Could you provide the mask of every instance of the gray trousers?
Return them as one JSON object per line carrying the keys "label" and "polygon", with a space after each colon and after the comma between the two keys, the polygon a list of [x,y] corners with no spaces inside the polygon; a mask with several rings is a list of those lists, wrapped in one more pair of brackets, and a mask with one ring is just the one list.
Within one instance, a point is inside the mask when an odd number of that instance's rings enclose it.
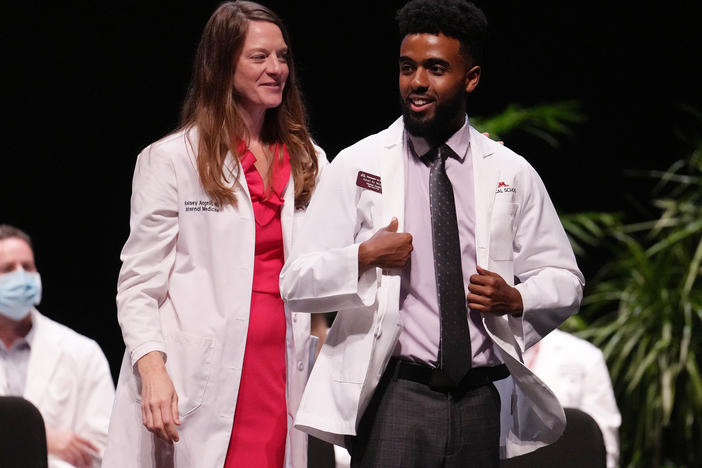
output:
{"label": "gray trousers", "polygon": [[492,383],[475,388],[449,393],[433,390],[424,384],[398,378],[394,374],[393,369],[389,366],[380,382],[358,428],[358,435],[347,441],[350,446],[352,468],[400,467],[405,468],[499,468],[500,396]]}

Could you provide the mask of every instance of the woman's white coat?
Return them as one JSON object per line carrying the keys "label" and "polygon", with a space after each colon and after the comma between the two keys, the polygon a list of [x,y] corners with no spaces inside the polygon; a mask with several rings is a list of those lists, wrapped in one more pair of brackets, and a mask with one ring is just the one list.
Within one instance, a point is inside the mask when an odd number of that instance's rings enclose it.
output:
{"label": "woman's white coat", "polygon": [[[237,165],[230,155],[227,163],[228,181],[238,200],[237,206],[219,206],[213,203],[201,185],[196,167],[197,130],[176,132],[148,147],[139,154],[134,174],[129,236],[121,255],[123,263],[118,282],[118,317],[126,347],[118,384],[103,467],[223,467],[233,423],[245,349],[251,299],[255,238],[255,224],[252,205],[245,178],[236,178]],[[134,365],[140,357],[151,351],[160,351],[166,356],[166,367],[177,391],[181,424],[178,428],[181,441],[171,444],[158,439],[143,426],[140,403],[141,381]],[[286,306],[286,337],[288,438],[286,446],[286,467],[306,467],[306,435],[291,427],[309,371],[310,351],[315,346],[310,337],[310,319],[308,314],[291,313]],[[305,212],[294,208],[294,187],[292,176],[285,190],[281,217],[285,257],[289,253],[297,228]],[[323,152],[317,147],[320,173],[327,162]]]}

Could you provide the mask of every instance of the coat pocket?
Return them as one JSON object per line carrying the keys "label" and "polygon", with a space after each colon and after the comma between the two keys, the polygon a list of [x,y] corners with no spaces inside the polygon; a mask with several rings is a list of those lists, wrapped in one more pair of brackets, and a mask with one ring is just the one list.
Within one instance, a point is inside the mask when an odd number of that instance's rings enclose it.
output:
{"label": "coat pocket", "polygon": [[[202,404],[207,386],[211,377],[212,357],[214,346],[214,339],[181,332],[164,335],[167,356],[166,365],[167,371],[175,387],[178,398],[178,408],[180,416],[184,417],[196,409]],[[137,401],[141,404],[141,381],[139,380],[139,388],[137,394]]]}
{"label": "coat pocket", "polygon": [[496,202],[493,207],[490,223],[490,245],[489,256],[494,260],[513,260],[514,221],[519,205],[518,203]]}
{"label": "coat pocket", "polygon": [[193,411],[201,405],[204,398],[205,391],[211,377],[212,352],[214,348],[214,338],[205,337],[179,332],[164,337],[168,356],[166,367],[173,382],[179,397],[178,402],[179,411],[182,417]]}

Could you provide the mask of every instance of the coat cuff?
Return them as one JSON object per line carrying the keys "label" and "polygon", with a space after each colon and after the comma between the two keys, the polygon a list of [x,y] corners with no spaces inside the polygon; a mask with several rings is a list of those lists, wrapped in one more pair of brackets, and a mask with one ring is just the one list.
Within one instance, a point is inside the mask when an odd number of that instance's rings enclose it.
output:
{"label": "coat cuff", "polygon": [[136,347],[130,351],[130,357],[132,366],[136,366],[137,361],[142,357],[150,352],[155,351],[160,351],[162,354],[164,359],[164,363],[166,362],[167,356],[165,347],[165,343],[152,341],[144,343]]}
{"label": "coat cuff", "polygon": [[355,275],[358,277],[357,294],[363,305],[367,307],[373,304],[376,300],[378,283],[378,268],[374,267],[368,267],[364,272],[359,274],[358,269],[358,251],[360,247],[360,243],[354,245],[355,249]]}

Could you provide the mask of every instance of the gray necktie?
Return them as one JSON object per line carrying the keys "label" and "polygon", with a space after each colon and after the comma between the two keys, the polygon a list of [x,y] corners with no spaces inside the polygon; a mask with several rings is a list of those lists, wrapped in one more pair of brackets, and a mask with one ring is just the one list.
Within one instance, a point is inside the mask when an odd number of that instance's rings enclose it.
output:
{"label": "gray necktie", "polygon": [[471,367],[471,346],[467,318],[466,298],[464,292],[461,262],[461,255],[454,197],[451,183],[446,173],[445,164],[446,159],[455,153],[444,143],[436,149],[432,149],[424,158],[429,158],[430,173],[429,184],[432,237],[436,281],[441,321],[441,338],[439,355],[440,367],[448,377],[458,384]]}

